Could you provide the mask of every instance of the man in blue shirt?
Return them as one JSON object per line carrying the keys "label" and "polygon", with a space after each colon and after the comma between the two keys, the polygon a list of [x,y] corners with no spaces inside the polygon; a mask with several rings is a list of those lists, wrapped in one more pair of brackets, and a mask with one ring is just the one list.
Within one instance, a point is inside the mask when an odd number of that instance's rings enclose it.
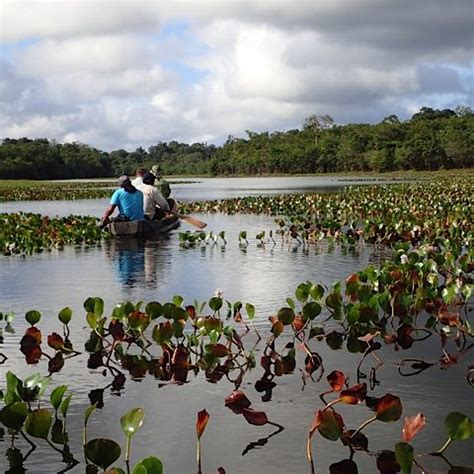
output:
{"label": "man in blue shirt", "polygon": [[131,180],[128,176],[124,175],[119,178],[118,185],[121,187],[113,193],[110,203],[102,219],[102,224],[105,225],[110,222],[110,217],[118,206],[119,212],[119,217],[123,220],[143,220],[144,218],[143,194],[131,184]]}

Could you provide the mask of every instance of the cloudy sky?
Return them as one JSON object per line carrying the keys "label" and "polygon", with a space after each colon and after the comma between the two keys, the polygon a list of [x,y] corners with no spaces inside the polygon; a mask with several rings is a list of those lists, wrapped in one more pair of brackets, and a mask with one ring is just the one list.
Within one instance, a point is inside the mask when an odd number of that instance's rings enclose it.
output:
{"label": "cloudy sky", "polygon": [[84,0],[17,1],[0,0],[0,137],[45,137],[63,142],[78,141],[106,149],[146,147],[158,141],[203,141],[220,144],[228,135],[245,136],[245,131],[280,130],[301,127],[305,117],[313,113],[332,115],[338,123],[357,122],[377,122],[392,112],[405,119],[422,106],[453,107],[459,104],[474,106],[473,0],[156,0],[152,1]]}

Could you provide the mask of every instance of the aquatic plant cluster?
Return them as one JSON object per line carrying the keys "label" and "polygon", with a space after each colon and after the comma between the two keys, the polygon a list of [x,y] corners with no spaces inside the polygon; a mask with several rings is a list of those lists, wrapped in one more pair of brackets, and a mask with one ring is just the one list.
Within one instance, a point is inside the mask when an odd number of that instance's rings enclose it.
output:
{"label": "aquatic plant cluster", "polygon": [[0,213],[0,250],[3,255],[24,254],[30,254],[52,248],[61,249],[68,245],[95,244],[103,238],[108,238],[109,234],[98,227],[98,219],[93,217],[72,215],[61,218],[51,218],[37,214],[19,212],[21,213]]}
{"label": "aquatic plant cluster", "polygon": [[392,244],[396,242],[406,242],[416,245],[423,242],[435,242],[441,239],[448,239],[457,245],[469,245],[473,238],[474,198],[474,177],[469,176],[465,178],[434,179],[420,182],[369,187],[362,186],[349,188],[337,193],[266,196],[257,196],[183,204],[181,212],[221,212],[226,214],[245,213],[265,214],[278,216],[277,222],[280,230],[307,242],[315,242],[326,236],[355,243],[360,237],[369,243],[377,243]]}
{"label": "aquatic plant cluster", "polygon": [[[161,381],[182,384],[201,371],[211,384],[226,379],[233,384],[233,391],[222,401],[231,411],[255,426],[273,426],[277,431],[246,446],[242,454],[263,445],[286,428],[275,419],[270,421],[266,413],[253,407],[245,392],[245,376],[256,369],[262,372],[254,387],[268,403],[280,377],[301,370],[303,388],[321,381],[326,372],[318,347],[323,343],[335,350],[344,347],[360,360],[354,377],[337,369],[326,375],[327,385],[320,394],[322,405],[315,404],[315,415],[308,425],[306,449],[310,472],[316,472],[312,444],[317,433],[328,440],[341,442],[348,455],[341,461],[330,466],[330,473],[355,473],[359,471],[353,458],[355,452],[366,453],[381,473],[397,472],[410,473],[414,465],[423,473],[425,460],[434,456],[447,462],[455,472],[473,472],[468,468],[452,466],[445,453],[452,442],[468,440],[474,436],[474,424],[468,415],[454,411],[445,414],[446,442],[428,453],[416,453],[410,442],[421,429],[429,429],[431,420],[422,413],[408,413],[398,443],[373,453],[369,448],[370,441],[363,432],[366,426],[375,422],[390,423],[399,420],[403,413],[403,399],[389,392],[378,398],[369,395],[383,372],[382,348],[399,351],[398,371],[401,376],[412,376],[434,368],[446,370],[456,364],[467,364],[465,383],[474,386],[474,368],[466,363],[466,356],[473,347],[474,330],[468,318],[472,296],[473,253],[454,247],[446,249],[431,244],[397,250],[393,259],[377,268],[371,265],[328,288],[309,281],[300,284],[284,306],[271,313],[266,333],[253,326],[256,311],[252,304],[225,300],[219,291],[207,301],[187,303],[177,294],[170,302],[120,303],[106,316],[102,298],[90,297],[84,303],[90,336],[85,345],[88,369],[101,371],[111,378],[110,390],[121,391],[127,382],[126,373],[135,380],[149,375]],[[67,360],[80,354],[72,342],[69,327],[73,310],[64,307],[57,316],[63,330],[44,337],[39,327],[42,315],[33,309],[24,316],[29,325],[19,344],[27,365],[47,359],[48,375],[35,374],[22,381],[11,372],[7,374],[0,421],[12,435],[8,459],[18,470],[34,450],[38,438],[60,453],[67,468],[80,462],[71,453],[65,422],[72,394],[65,396],[68,386],[55,387],[49,394],[51,408],[39,400],[46,395],[55,373],[66,369]],[[90,393],[91,406],[85,410],[82,446],[87,472],[121,473],[123,468],[109,468],[120,459],[122,449],[116,441],[106,438],[88,439],[87,426],[90,415],[104,404],[104,388]],[[161,473],[164,467],[157,457],[146,458],[131,470],[129,463],[132,438],[144,422],[145,414],[139,406],[125,414],[120,421],[125,437],[124,461],[126,472]],[[439,357],[432,360],[404,357],[402,352],[428,338],[439,345]],[[212,406],[197,413],[196,431],[198,474],[201,470],[201,438],[212,415]],[[337,408],[341,404],[368,411],[368,418],[359,426],[349,427]],[[16,445],[20,435],[29,445],[31,450],[25,457]],[[254,354],[258,346],[262,357],[257,361]],[[224,460],[217,472],[226,473]],[[8,320],[10,327],[13,319],[10,313]]]}
{"label": "aquatic plant cluster", "polygon": [[0,183],[0,202],[15,201],[61,200],[96,199],[110,197],[114,188],[115,182],[100,181],[88,182],[49,182],[27,181],[5,181]]}

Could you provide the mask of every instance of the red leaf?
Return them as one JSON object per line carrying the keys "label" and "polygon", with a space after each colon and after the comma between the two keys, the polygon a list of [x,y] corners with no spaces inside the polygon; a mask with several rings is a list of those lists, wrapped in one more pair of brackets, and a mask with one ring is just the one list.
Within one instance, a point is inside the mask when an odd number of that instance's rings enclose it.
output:
{"label": "red leaf", "polygon": [[260,426],[264,425],[268,423],[268,419],[266,413],[261,411],[257,411],[247,408],[242,409],[242,413],[249,424]]}
{"label": "red leaf", "polygon": [[343,403],[350,404],[356,404],[360,403],[365,399],[367,391],[367,387],[366,383],[362,383],[364,384],[359,384],[351,387],[345,390],[341,391],[340,398]]}
{"label": "red leaf", "polygon": [[402,412],[402,407],[401,402],[399,398],[395,396],[390,394],[386,394],[378,400],[376,406],[375,410],[377,419],[382,421],[387,422],[397,421],[401,416]]}
{"label": "red leaf", "polygon": [[226,346],[222,344],[218,343],[216,344],[211,345],[211,351],[214,356],[219,358],[228,356],[228,350]]}
{"label": "red leaf", "polygon": [[50,335],[48,335],[47,340],[48,345],[52,348],[56,350],[60,350],[64,348],[64,342],[62,337],[58,334],[54,332]]}
{"label": "red leaf", "polygon": [[335,441],[341,437],[343,433],[344,429],[344,422],[341,416],[336,412],[330,409],[323,410],[318,410],[319,412],[320,422],[318,428],[319,433],[324,437],[330,440]]}
{"label": "red leaf", "polygon": [[295,317],[292,324],[293,329],[297,332],[301,331],[304,327],[305,326],[305,322],[300,314],[299,314],[295,316]]}
{"label": "red leaf", "polygon": [[180,346],[176,347],[173,353],[171,361],[171,364],[173,368],[188,368],[188,354],[186,350],[183,346]]}
{"label": "red leaf", "polygon": [[454,326],[459,326],[460,324],[459,313],[449,312],[445,309],[441,310],[441,308],[438,314],[438,318],[441,323],[445,325]]}
{"label": "red leaf", "polygon": [[426,419],[424,415],[419,412],[416,416],[410,417],[405,417],[404,426],[402,432],[402,439],[405,443],[409,443],[415,436],[426,424]]}
{"label": "red leaf", "polygon": [[203,434],[210,417],[209,413],[204,409],[197,413],[196,431],[197,437],[199,440]]}
{"label": "red leaf", "polygon": [[196,318],[196,309],[193,305],[189,305],[185,307],[186,310],[190,319],[193,320]]}
{"label": "red leaf", "polygon": [[33,326],[34,327],[30,327],[25,331],[25,335],[33,337],[36,340],[37,344],[41,344],[42,340],[42,335],[40,330]]}
{"label": "red leaf", "polygon": [[234,390],[225,400],[225,406],[232,410],[235,414],[241,414],[243,410],[250,407],[251,403],[250,401],[242,391]]}
{"label": "red leaf", "polygon": [[120,321],[116,320],[112,320],[109,325],[109,330],[114,340],[121,340],[124,338],[125,334],[124,328],[122,323]]}
{"label": "red leaf", "polygon": [[327,377],[327,379],[333,391],[339,392],[344,387],[345,379],[346,379],[344,373],[338,370],[333,370]]}

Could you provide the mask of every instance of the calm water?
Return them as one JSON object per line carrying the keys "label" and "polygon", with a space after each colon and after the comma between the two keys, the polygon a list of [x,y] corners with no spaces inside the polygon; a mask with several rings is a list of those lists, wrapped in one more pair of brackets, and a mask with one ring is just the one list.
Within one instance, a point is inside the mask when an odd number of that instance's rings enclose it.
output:
{"label": "calm water", "polygon": [[[322,176],[308,177],[280,177],[258,178],[201,178],[193,182],[172,185],[172,196],[179,201],[188,201],[230,198],[255,195],[273,195],[283,193],[331,192],[339,190],[348,185],[365,184],[372,184],[376,181],[382,181],[377,178],[352,177],[348,176],[341,177],[335,176],[326,177]],[[14,202],[0,203],[0,212],[11,212],[24,211],[54,215],[83,214],[101,216],[109,199],[98,199],[96,200],[84,200],[57,202],[46,201]],[[393,181],[383,180],[384,184]]]}
{"label": "calm water", "polygon": [[[273,228],[273,219],[262,216],[197,215],[215,231],[225,230],[228,245],[188,249],[179,248],[177,231],[167,238],[151,241],[110,242],[94,248],[68,248],[62,252],[52,251],[25,258],[0,258],[0,311],[14,310],[17,314],[16,335],[6,334],[2,351],[12,355],[0,368],[0,380],[4,380],[5,371],[11,370],[23,377],[34,372],[47,373],[46,363],[28,367],[23,360],[15,357],[25,326],[23,315],[28,309],[38,309],[44,314],[40,326],[44,334],[61,330],[55,315],[66,305],[73,307],[72,340],[76,349],[81,351],[87,335],[82,304],[88,296],[99,295],[106,301],[106,314],[118,301],[169,301],[174,294],[182,294],[187,302],[208,299],[216,288],[223,289],[225,299],[254,303],[257,309],[257,327],[268,328],[267,318],[285,303],[298,283],[307,279],[327,285],[384,257],[382,253],[374,254],[370,246],[346,253],[337,247],[332,250],[323,245],[308,250],[289,244],[259,247],[253,238],[258,231]],[[74,391],[68,423],[71,451],[82,461],[80,441],[83,414],[91,390],[104,389],[104,408],[97,411],[92,420],[89,437],[110,437],[122,444],[123,438],[119,424],[119,417],[131,407],[142,406],[146,413],[145,425],[133,440],[133,459],[155,454],[164,461],[166,474],[182,474],[195,472],[195,415],[204,407],[210,412],[211,419],[203,439],[203,473],[214,473],[220,464],[230,473],[309,473],[304,453],[306,435],[314,410],[322,406],[318,395],[327,389],[325,378],[319,383],[309,383],[303,391],[300,371],[277,378],[271,402],[263,402],[254,385],[263,372],[258,366],[245,377],[242,387],[255,408],[266,411],[269,419],[286,427],[283,432],[271,438],[265,446],[241,456],[247,444],[272,434],[272,427],[254,427],[224,407],[224,398],[233,390],[233,384],[224,378],[217,384],[208,383],[201,373],[184,385],[163,384],[150,376],[140,380],[127,380],[123,391],[113,393],[110,386],[111,377],[86,369],[87,354],[66,361],[63,371],[53,375],[53,385],[68,384]],[[380,396],[388,392],[401,396],[405,415],[413,415],[422,410],[429,422],[413,443],[417,452],[428,452],[444,443],[443,420],[448,411],[457,410],[473,416],[472,390],[464,379],[469,356],[445,372],[433,367],[416,377],[404,378],[397,373],[396,362],[403,357],[421,357],[434,361],[441,355],[439,341],[432,338],[400,354],[389,345],[380,352],[386,364],[377,373],[380,383],[369,395]],[[355,370],[360,358],[343,350],[331,351],[324,342],[313,342],[310,346],[323,357],[326,374],[337,368],[350,375],[350,383],[356,383]],[[400,439],[402,421],[393,424],[375,423],[367,428],[370,451],[393,447]],[[339,444],[324,440],[318,434],[313,441],[317,472],[328,472],[328,465],[349,456],[348,451]],[[30,473],[57,473],[64,468],[59,455],[39,441],[40,448],[25,464]],[[47,214],[67,214],[73,212],[100,215],[104,206],[102,200],[87,202],[88,207],[76,210],[77,202],[29,203]],[[472,465],[473,440],[451,444],[446,456],[454,464]],[[371,415],[366,407],[342,407],[337,408],[352,429]],[[361,473],[377,472],[372,458],[357,452],[355,459]],[[423,457],[420,461],[429,472],[447,472],[447,465],[441,460]],[[238,232],[245,229],[252,241],[245,250],[237,244]],[[5,457],[0,456],[0,471],[7,470]],[[367,373],[372,363],[369,358],[363,367]],[[277,347],[282,348],[289,339],[282,338]],[[0,441],[0,452],[5,451],[8,444]],[[84,472],[84,463],[71,472]],[[257,348],[256,359],[260,359],[262,344]],[[18,209],[23,203],[14,203],[12,209]],[[304,354],[298,354],[302,368]],[[25,453],[26,445],[18,443]],[[240,195],[249,194],[247,187]]]}

